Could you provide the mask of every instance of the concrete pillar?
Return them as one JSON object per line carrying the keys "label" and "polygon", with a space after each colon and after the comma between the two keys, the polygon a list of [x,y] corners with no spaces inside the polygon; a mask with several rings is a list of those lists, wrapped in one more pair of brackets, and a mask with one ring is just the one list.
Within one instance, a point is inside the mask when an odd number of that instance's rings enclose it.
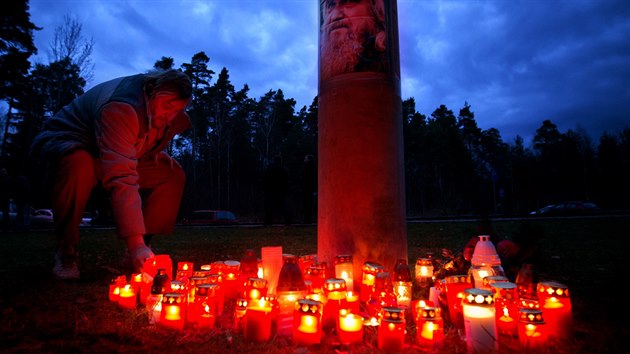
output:
{"label": "concrete pillar", "polygon": [[348,2],[341,0],[320,0],[320,23],[318,147],[318,259],[327,263],[334,271],[335,256],[343,254],[353,255],[355,284],[361,284],[361,266],[367,261],[379,263],[391,272],[397,259],[408,259],[407,247],[402,123],[398,37],[397,8],[396,0],[365,0],[358,2]]}

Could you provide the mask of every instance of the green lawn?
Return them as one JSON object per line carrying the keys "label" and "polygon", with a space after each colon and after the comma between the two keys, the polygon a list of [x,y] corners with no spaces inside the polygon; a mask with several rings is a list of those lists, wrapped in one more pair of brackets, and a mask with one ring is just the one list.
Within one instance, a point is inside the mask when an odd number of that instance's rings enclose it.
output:
{"label": "green lawn", "polygon": [[[3,283],[0,292],[0,307],[3,311],[0,323],[0,352],[46,352],[50,353],[85,352],[253,352],[334,352],[338,350],[359,353],[376,352],[373,340],[366,339],[365,344],[341,349],[327,339],[319,346],[305,350],[295,348],[287,338],[277,337],[262,345],[245,343],[241,334],[218,327],[210,331],[186,330],[182,332],[171,332],[149,326],[145,310],[125,311],[107,300],[107,287],[112,277],[128,271],[120,266],[124,248],[111,229],[85,229],[81,230],[80,254],[82,279],[76,282],[61,282],[50,279],[54,241],[51,230],[37,230],[21,233],[7,232],[0,234],[4,241],[0,251],[0,279]],[[572,292],[575,334],[571,341],[552,344],[549,353],[612,353],[625,351],[628,347],[623,339],[630,336],[626,292],[621,290],[625,283],[625,263],[630,245],[630,217],[610,218],[510,221],[493,221],[493,231],[502,238],[513,238],[528,235],[537,238],[542,250],[542,261],[538,267],[540,280],[556,280],[566,284]],[[260,247],[282,245],[284,253],[302,255],[316,253],[317,231],[315,226],[178,228],[173,236],[154,238],[154,252],[169,254],[173,261],[190,261],[198,265],[220,260],[239,260],[245,249],[252,248],[260,255]],[[409,223],[408,228],[409,263],[414,263],[417,258],[432,252],[439,257],[443,248],[459,253],[469,238],[477,234],[477,221],[453,222]],[[447,332],[447,340],[442,352],[465,352],[465,343],[453,329]],[[415,345],[412,325],[408,327],[406,352],[423,352]],[[515,350],[514,343],[507,343],[501,351],[511,352]]]}

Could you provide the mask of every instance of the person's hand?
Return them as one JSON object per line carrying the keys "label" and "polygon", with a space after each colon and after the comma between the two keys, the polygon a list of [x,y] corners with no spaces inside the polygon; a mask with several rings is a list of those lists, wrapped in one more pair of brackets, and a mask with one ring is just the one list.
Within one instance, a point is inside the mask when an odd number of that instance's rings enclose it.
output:
{"label": "person's hand", "polygon": [[130,250],[130,254],[134,271],[138,273],[141,272],[143,267],[146,260],[155,256],[151,249],[145,245],[140,245]]}

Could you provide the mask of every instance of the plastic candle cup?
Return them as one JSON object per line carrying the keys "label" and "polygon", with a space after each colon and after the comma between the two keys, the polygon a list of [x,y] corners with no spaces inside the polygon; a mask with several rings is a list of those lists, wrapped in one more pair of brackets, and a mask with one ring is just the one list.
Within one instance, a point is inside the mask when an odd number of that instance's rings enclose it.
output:
{"label": "plastic candle cup", "polygon": [[186,300],[186,295],[177,293],[164,293],[162,299],[162,306],[159,324],[162,327],[177,330],[183,330],[185,322],[184,308]]}
{"label": "plastic candle cup", "polygon": [[404,341],[406,324],[404,316],[404,309],[393,307],[383,307],[381,322],[378,331],[378,348],[386,352],[402,352],[404,345]]}
{"label": "plastic candle cup", "polygon": [[517,301],[518,293],[516,284],[509,282],[495,282],[490,285],[491,290],[494,294],[494,301],[496,322],[497,330],[499,335],[505,335],[511,337],[515,337],[517,333],[518,308]]}
{"label": "plastic candle cup", "polygon": [[440,308],[436,307],[422,307],[417,309],[415,318],[417,342],[420,347],[430,350],[438,347],[443,343],[444,333],[444,323],[441,314]]}
{"label": "plastic candle cup", "polygon": [[244,336],[245,340],[259,343],[268,341],[271,335],[272,308],[271,304],[267,300],[263,298],[248,304],[246,312],[244,316]]}
{"label": "plastic candle cup", "polygon": [[339,310],[347,307],[347,293],[345,280],[340,278],[330,278],[325,281],[324,290],[324,295],[326,299],[323,308],[322,322],[324,327],[334,326],[337,320]]}
{"label": "plastic candle cup", "polygon": [[318,301],[306,299],[300,299],[295,303],[295,307],[293,321],[293,335],[292,340],[295,345],[314,345],[320,343],[322,336],[322,325],[321,321],[322,313],[322,303]]}
{"label": "plastic candle cup", "polygon": [[359,343],[363,341],[363,324],[364,318],[358,314],[350,313],[349,313],[339,315],[338,330],[339,339],[342,343],[347,344]]}
{"label": "plastic candle cup", "polygon": [[561,283],[553,281],[538,282],[537,291],[540,308],[543,312],[549,336],[564,339],[569,338],[572,334],[573,330],[572,307],[569,294],[569,290],[567,286]]}
{"label": "plastic candle cup", "polygon": [[376,274],[384,271],[383,266],[377,263],[373,262],[365,262],[362,268],[362,281],[360,291],[360,302],[367,302],[370,298],[371,294],[376,278]]}
{"label": "plastic candle cup", "polygon": [[537,309],[525,309],[523,308],[519,310],[518,332],[519,342],[522,349],[541,349],[546,343],[547,339],[547,335],[542,311]]}
{"label": "plastic candle cup", "polygon": [[464,290],[472,287],[472,286],[467,275],[452,275],[444,278],[445,284],[445,289],[448,308],[450,323],[460,329],[464,329],[462,306],[461,302],[464,295]]}
{"label": "plastic candle cup", "polygon": [[127,284],[120,288],[118,304],[121,308],[130,309],[135,309],[137,305],[137,295],[134,286],[131,284]]}
{"label": "plastic candle cup", "polygon": [[474,288],[469,288],[464,290],[464,296],[462,300],[462,305],[467,347],[470,353],[478,353],[490,352],[498,350],[496,323],[493,295],[490,290]]}
{"label": "plastic candle cup", "polygon": [[337,278],[344,279],[346,283],[346,288],[349,292],[354,290],[353,267],[353,257],[350,255],[337,255],[335,261],[335,277]]}

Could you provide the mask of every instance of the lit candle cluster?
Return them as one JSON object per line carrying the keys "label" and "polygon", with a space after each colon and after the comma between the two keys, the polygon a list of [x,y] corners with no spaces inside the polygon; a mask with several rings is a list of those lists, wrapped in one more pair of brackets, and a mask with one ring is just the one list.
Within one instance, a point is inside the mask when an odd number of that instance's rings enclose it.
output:
{"label": "lit candle cluster", "polygon": [[[397,259],[393,269],[388,269],[372,259],[361,264],[360,288],[353,284],[355,266],[351,255],[338,255],[330,268],[315,255],[298,256],[282,253],[282,247],[262,247],[260,260],[252,249],[246,250],[241,260],[216,261],[196,268],[192,262],[178,262],[174,270],[169,255],[157,255],[146,262],[142,273],[116,277],[109,286],[109,299],[125,309],[146,309],[149,323],[168,329],[181,331],[186,328],[204,330],[214,328],[220,319],[228,318],[232,329],[247,341],[260,343],[268,341],[275,335],[291,337],[292,343],[302,346],[320,345],[325,332],[334,335],[336,343],[347,345],[359,343],[367,339],[376,339],[379,350],[396,352],[404,349],[407,329],[415,327],[415,345],[430,351],[442,345],[446,327],[451,326],[464,332],[469,352],[497,351],[501,337],[517,338],[522,348],[543,347],[548,337],[568,338],[572,329],[571,306],[568,287],[558,282],[542,282],[534,284],[532,275],[517,277],[517,283],[511,283],[503,272],[494,248],[486,237],[481,237],[473,254],[474,263],[467,274],[448,275],[441,279],[435,279],[436,267],[432,256],[417,259],[414,273],[405,259]],[[231,312],[222,318],[223,312],[229,308]],[[531,265],[525,268],[531,274]]]}

